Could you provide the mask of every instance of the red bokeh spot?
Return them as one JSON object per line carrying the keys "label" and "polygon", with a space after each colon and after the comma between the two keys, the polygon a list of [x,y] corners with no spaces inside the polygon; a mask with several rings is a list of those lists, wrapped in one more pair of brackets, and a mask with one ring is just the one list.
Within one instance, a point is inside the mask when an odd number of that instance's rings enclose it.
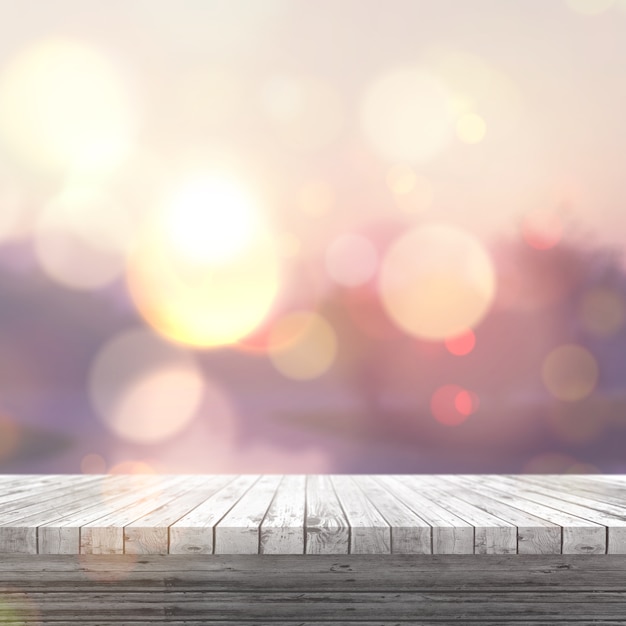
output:
{"label": "red bokeh spot", "polygon": [[552,248],[558,244],[562,237],[563,231],[562,221],[558,215],[541,211],[535,211],[530,213],[523,219],[522,226],[522,236],[527,244],[532,247],[537,249],[544,250]]}
{"label": "red bokeh spot", "polygon": [[435,419],[442,424],[452,426],[460,424],[466,420],[468,416],[475,412],[478,407],[478,396],[474,393],[458,385],[450,384],[439,387],[432,395],[430,405],[431,411]]}
{"label": "red bokeh spot", "polygon": [[447,338],[445,341],[445,346],[450,353],[457,356],[461,356],[469,354],[475,346],[476,341],[474,332],[471,329],[462,334],[454,337]]}
{"label": "red bokeh spot", "polygon": [[454,404],[456,409],[461,415],[468,416],[476,411],[479,403],[477,394],[467,390],[462,390],[456,394]]}

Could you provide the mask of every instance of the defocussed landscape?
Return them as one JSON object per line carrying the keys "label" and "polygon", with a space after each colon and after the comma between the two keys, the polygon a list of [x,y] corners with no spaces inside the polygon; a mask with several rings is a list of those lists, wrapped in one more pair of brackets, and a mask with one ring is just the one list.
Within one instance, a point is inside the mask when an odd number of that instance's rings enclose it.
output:
{"label": "defocussed landscape", "polygon": [[626,187],[620,166],[626,131],[622,61],[626,56],[626,3],[622,0],[444,0],[246,1],[12,2],[0,0],[0,469],[6,473],[192,473],[457,472],[624,473],[626,436],[626,271],[624,263]]}

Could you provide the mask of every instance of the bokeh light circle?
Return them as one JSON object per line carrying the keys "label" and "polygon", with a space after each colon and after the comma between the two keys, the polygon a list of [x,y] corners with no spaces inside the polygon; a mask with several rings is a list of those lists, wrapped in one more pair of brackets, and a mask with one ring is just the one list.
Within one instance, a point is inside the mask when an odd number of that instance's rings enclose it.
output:
{"label": "bokeh light circle", "polygon": [[591,394],[595,387],[599,376],[599,369],[596,359],[588,350],[581,346],[573,344],[566,344],[556,348],[547,355],[542,366],[542,379],[547,389],[555,398],[565,401],[575,402],[584,398]]}
{"label": "bokeh light circle", "polygon": [[448,351],[455,356],[463,356],[469,354],[474,349],[476,341],[475,335],[473,331],[469,330],[462,334],[446,338],[444,343]]}
{"label": "bokeh light circle", "polygon": [[88,45],[60,38],[42,40],[24,50],[11,60],[0,77],[0,134],[12,150],[30,164],[49,169],[77,167],[83,170],[105,170],[115,166],[124,158],[132,144],[135,131],[134,106],[116,69],[106,56]]}
{"label": "bokeh light circle", "polygon": [[394,161],[422,162],[430,159],[443,151],[451,140],[454,128],[454,116],[450,106],[451,98],[444,84],[434,75],[423,69],[398,68],[381,77],[371,84],[365,94],[362,104],[360,120],[364,133],[373,146],[384,158]]}
{"label": "bokeh light circle", "polygon": [[276,321],[271,330],[269,340],[269,358],[276,369],[287,378],[298,380],[309,380],[317,378],[329,370],[335,360],[337,352],[337,337],[333,328],[319,313],[304,311],[297,311],[288,314]]}
{"label": "bokeh light circle", "polygon": [[495,273],[491,258],[479,240],[462,230],[443,224],[429,224],[414,229],[400,236],[387,251],[382,263],[379,278],[379,291],[384,308],[392,320],[407,333],[424,339],[439,340],[460,334],[476,326],[490,309],[495,293]]}
{"label": "bokeh light circle", "polygon": [[91,402],[106,426],[122,439],[142,443],[155,443],[166,439],[182,430],[195,415],[203,399],[207,383],[191,355],[176,346],[169,344],[150,331],[142,329],[134,329],[116,336],[102,346],[91,365],[88,384]]}
{"label": "bokeh light circle", "polygon": [[561,241],[563,233],[563,224],[561,218],[556,213],[539,209],[531,211],[524,216],[521,227],[522,236],[526,243],[530,246],[537,249],[544,250],[552,248]]}
{"label": "bokeh light circle", "polygon": [[431,396],[430,407],[432,415],[438,422],[447,426],[456,426],[466,421],[466,419],[478,409],[478,397],[475,393],[455,384],[447,384],[437,388]]}
{"label": "bokeh light circle", "polygon": [[232,191],[226,194],[222,184],[199,183],[202,193],[175,194],[147,224],[139,236],[137,245],[129,257],[127,276],[129,291],[139,311],[149,324],[161,334],[178,342],[201,347],[215,347],[234,343],[251,333],[263,322],[270,310],[280,287],[281,273],[278,246],[260,212],[250,196]]}
{"label": "bokeh light circle", "polygon": [[476,144],[481,142],[485,136],[486,132],[486,124],[482,117],[474,113],[468,113],[461,115],[457,121],[456,130],[458,138],[463,142],[469,144]]}
{"label": "bokeh light circle", "polygon": [[45,206],[35,225],[33,236],[35,254],[42,269],[53,280],[69,288],[87,290],[100,288],[116,280],[124,271],[126,253],[132,236],[133,225],[124,209],[104,192],[96,187],[86,186],[70,186]]}

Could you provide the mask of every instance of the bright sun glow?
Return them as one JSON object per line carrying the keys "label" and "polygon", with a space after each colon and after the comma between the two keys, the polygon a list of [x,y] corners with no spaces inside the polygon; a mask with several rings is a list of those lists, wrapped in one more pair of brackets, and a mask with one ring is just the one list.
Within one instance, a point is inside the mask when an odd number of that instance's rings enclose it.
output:
{"label": "bright sun glow", "polygon": [[257,217],[252,200],[245,192],[232,181],[217,177],[195,178],[181,187],[174,195],[164,209],[164,227],[173,246],[190,260],[201,263],[210,262],[217,262],[231,258],[241,251],[251,239],[257,224]]}
{"label": "bright sun glow", "polygon": [[243,189],[227,179],[208,175],[203,178],[195,178],[183,185],[148,222],[138,238],[138,244],[129,258],[127,276],[130,293],[140,313],[156,331],[175,341],[201,347],[215,347],[234,343],[251,333],[264,321],[272,306],[280,285],[280,267],[275,239],[257,206]]}

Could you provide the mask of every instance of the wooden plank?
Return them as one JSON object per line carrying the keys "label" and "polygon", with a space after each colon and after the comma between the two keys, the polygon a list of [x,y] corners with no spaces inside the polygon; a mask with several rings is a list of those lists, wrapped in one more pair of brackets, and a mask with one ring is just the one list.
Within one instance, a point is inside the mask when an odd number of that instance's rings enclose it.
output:
{"label": "wooden plank", "polygon": [[[281,621],[279,626],[400,626],[398,620],[388,621],[384,620],[349,622],[344,620],[320,621],[308,622],[300,619],[295,621]],[[498,620],[498,626],[571,626],[571,624],[584,624],[584,622],[573,620],[564,621],[524,620],[520,621]],[[258,620],[216,621],[212,620],[210,626],[277,626],[275,621]],[[182,621],[168,619],[166,623],[170,626],[209,626],[205,620],[186,620]],[[111,622],[99,620],[95,622],[81,620],[81,626],[120,626],[120,621]],[[442,626],[442,621],[418,620],[420,621],[410,620],[411,626]],[[624,626],[625,621],[604,620],[600,621],[595,621],[592,623],[604,626]],[[163,620],[158,619],[153,621],[133,621],[131,626],[153,626],[157,624],[164,624]],[[59,621],[43,621],[37,620],[37,626],[59,626]],[[462,624],[485,624],[483,617],[478,619],[464,619]],[[14,626],[25,626],[25,623],[21,622]]]}
{"label": "wooden plank", "polygon": [[474,527],[474,554],[517,554],[517,529],[514,525],[503,520],[492,512],[467,500],[458,498],[452,485],[443,482],[440,476],[398,476],[399,480],[408,487],[434,502],[442,502],[446,509],[463,519]]}
{"label": "wooden plank", "polygon": [[212,554],[214,550],[214,530],[216,525],[243,496],[260,477],[256,475],[243,475],[236,478],[193,510],[171,525],[169,531],[170,539],[169,554]]}
{"label": "wooden plank", "polygon": [[180,494],[175,500],[166,502],[161,506],[147,513],[125,527],[124,536],[124,550],[126,554],[167,554],[169,549],[169,526],[178,521],[234,479],[235,475],[216,475],[214,476],[189,476],[185,484],[185,492]]}
{"label": "wooden plank", "polygon": [[[41,539],[40,526],[47,523],[53,522],[70,513],[88,509],[90,505],[101,506],[102,500],[101,482],[95,482],[82,489],[68,489],[67,492],[62,492],[52,501],[29,506],[11,515],[4,514],[0,519],[0,549],[3,553],[20,552],[35,554],[41,550],[41,543],[46,544],[46,538]],[[120,485],[124,483],[122,477],[110,477]]]}
{"label": "wooden plank", "polygon": [[290,475],[283,477],[267,513],[261,524],[260,533],[260,554],[305,554],[305,511],[306,479],[305,475]]}
{"label": "wooden plank", "polygon": [[142,490],[135,501],[122,509],[114,511],[82,526],[80,537],[81,544],[80,548],[81,554],[124,554],[124,527],[144,515],[175,499],[180,492],[184,490],[186,476],[163,476],[156,487]]}
{"label": "wooden plank", "polygon": [[[281,621],[279,626],[402,626],[397,620],[387,621],[376,620],[367,622],[361,621],[303,621],[299,619],[295,621]],[[569,621],[519,620],[512,621],[499,619],[497,622],[498,626],[570,626],[574,624],[583,624],[586,622],[567,620]],[[210,621],[210,626],[277,626],[276,621],[256,620],[234,621],[230,620],[224,621]],[[167,619],[168,626],[208,626],[206,621],[202,620],[198,621],[193,620],[175,621]],[[119,626],[119,621],[99,621],[95,622],[89,621],[81,621],[81,626]],[[411,626],[442,626],[442,621],[410,620]],[[603,626],[625,626],[626,620],[615,621],[611,620],[594,621],[593,624],[599,624]],[[154,621],[133,621],[132,626],[152,626],[165,623],[161,620]],[[486,622],[480,617],[479,619],[464,619],[462,624],[481,625]],[[37,621],[37,626],[59,626],[59,621]]]}
{"label": "wooden plank", "polygon": [[[501,592],[572,591],[623,591],[623,578],[626,572],[626,558],[622,555],[532,555],[390,555],[265,555],[261,558],[257,555],[146,555],[139,558],[133,555],[68,557],[58,556],[7,558],[8,562],[0,561],[0,587],[20,588],[26,591],[70,591],[75,595],[89,590],[108,593],[113,598],[118,592],[143,591],[149,586],[157,591],[256,591],[271,594],[278,590],[302,593],[314,590],[338,592],[383,591],[391,593],[409,591],[426,593],[488,591],[493,595]],[[72,575],[79,584],[71,588]]]}
{"label": "wooden plank", "polygon": [[621,515],[626,516],[626,485],[621,486],[608,484],[595,483],[593,484],[581,477],[577,477],[547,476],[538,481],[535,476],[525,476],[523,482],[535,484],[569,494],[576,494],[599,502],[603,504],[609,504],[622,511]]}
{"label": "wooden plank", "polygon": [[431,526],[410,509],[399,501],[370,476],[354,476],[355,482],[365,496],[369,500],[391,527],[391,552],[402,554],[432,554],[432,530]]}
{"label": "wooden plank", "polygon": [[267,475],[261,477],[234,505],[215,527],[215,543],[214,550],[216,554],[258,554],[260,550],[260,527],[273,499],[282,477],[278,475]]}
{"label": "wooden plank", "polygon": [[[327,621],[303,621],[299,619],[295,621],[281,621],[279,626],[400,626],[408,623],[412,626],[443,626],[441,621],[422,620],[416,621],[414,619],[409,622],[396,620],[354,621],[337,620]],[[512,621],[499,619],[496,623],[500,626],[570,626],[574,624],[585,624],[585,622],[576,620],[558,621],[550,620],[516,620]],[[152,626],[166,623],[171,626],[209,626],[207,622],[203,620],[186,620],[182,621],[169,619],[165,622],[160,619],[150,621],[132,621],[132,626]],[[278,626],[274,620],[261,620],[255,619],[254,621],[246,620],[211,621],[210,626]],[[121,626],[119,621],[80,621],[81,626]],[[603,626],[622,626],[626,625],[626,620],[604,620],[600,621],[594,620],[593,624],[599,624]],[[484,618],[471,619],[463,619],[462,624],[481,625],[485,623]],[[38,621],[36,626],[60,626],[58,621]]]}
{"label": "wooden plank", "polygon": [[40,524],[37,529],[38,537],[38,554],[80,554],[80,531],[81,527],[129,506],[136,502],[139,496],[147,496],[160,490],[162,485],[162,479],[155,475],[146,475],[141,477],[139,483],[141,490],[137,491],[137,485],[125,475],[106,475],[101,477],[101,483],[100,488],[101,498],[79,507],[65,510],[64,515],[57,519]]}
{"label": "wooden plank", "polygon": [[[469,502],[475,506],[492,514],[517,527],[517,552],[521,554],[560,554],[562,546],[562,530],[560,525],[510,505],[497,498],[492,497],[486,489],[489,484],[489,480],[481,477],[477,481],[474,477],[460,476],[445,476],[440,478],[454,486],[456,490],[451,495]],[[602,530],[599,526],[597,530]]]}
{"label": "wooden plank", "polygon": [[557,524],[561,526],[562,545],[560,551],[564,554],[604,554],[606,550],[606,527],[551,507],[544,504],[513,496],[507,491],[506,487],[498,489],[493,476],[479,478],[481,492],[500,502],[505,503],[514,508]]}
{"label": "wooden plank", "polygon": [[5,525],[21,523],[39,515],[45,515],[53,511],[61,511],[61,502],[68,503],[99,494],[100,488],[98,480],[86,484],[76,485],[66,481],[60,481],[64,483],[54,490],[47,490],[47,494],[33,492],[28,499],[21,500],[13,505],[13,509],[2,512],[0,516],[0,524]]}
{"label": "wooden plank", "polygon": [[331,475],[331,481],[350,527],[350,553],[357,554],[383,554],[391,552],[391,533],[390,526],[365,496],[355,483],[353,477],[345,475]]}
{"label": "wooden plank", "polygon": [[17,487],[16,491],[11,490],[0,497],[0,519],[19,513],[31,506],[40,507],[42,503],[52,501],[60,495],[70,490],[78,490],[98,481],[98,477],[93,475],[57,475],[49,480],[36,478],[31,481],[26,481]]}
{"label": "wooden plank", "polygon": [[349,526],[328,476],[322,475],[309,475],[306,481],[306,529],[305,550],[306,554],[347,554],[349,550]]}
{"label": "wooden plank", "polygon": [[271,594],[254,592],[168,592],[165,596],[145,593],[110,594],[84,591],[78,603],[74,593],[3,593],[3,604],[17,613],[35,616],[40,614],[43,619],[75,621],[90,619],[95,615],[104,620],[120,619],[127,623],[138,620],[167,618],[210,621],[219,620],[309,620],[313,614],[317,620],[351,619],[356,621],[393,620],[405,621],[414,620],[416,615],[421,619],[456,621],[468,619],[481,619],[486,623],[498,623],[513,616],[522,616],[526,620],[556,616],[561,620],[570,619],[595,623],[599,619],[623,620],[626,607],[626,592],[511,592],[494,594],[487,591],[426,593],[400,592],[313,592],[293,593],[277,591]]}
{"label": "wooden plank", "polygon": [[446,508],[418,493],[398,480],[397,477],[389,475],[385,476],[379,475],[374,478],[387,489],[395,497],[432,526],[432,554],[474,554],[474,527],[463,519],[451,512]]}
{"label": "wooden plank", "polygon": [[[570,495],[541,487],[530,483],[525,483],[517,478],[505,476],[493,479],[495,484],[496,480],[513,495],[525,498],[577,516],[607,527],[607,552],[611,554],[626,554],[626,519],[592,507],[598,503],[575,495]],[[597,548],[591,544],[588,548],[588,552],[592,552]],[[585,549],[584,545],[580,547],[581,551]]]}

